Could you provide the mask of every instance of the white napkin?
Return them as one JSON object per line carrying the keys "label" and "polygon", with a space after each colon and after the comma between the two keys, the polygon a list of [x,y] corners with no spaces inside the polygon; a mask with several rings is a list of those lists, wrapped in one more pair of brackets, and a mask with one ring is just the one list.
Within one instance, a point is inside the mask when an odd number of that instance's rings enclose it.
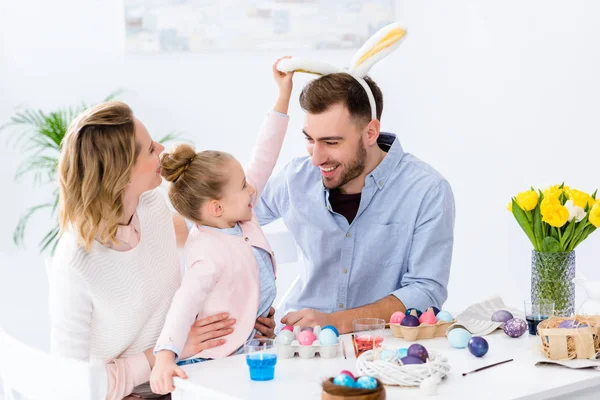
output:
{"label": "white napkin", "polygon": [[499,310],[506,310],[510,312],[516,317],[524,319],[524,315],[523,311],[506,306],[500,297],[493,297],[489,299],[472,305],[455,317],[457,322],[447,328],[447,332],[457,327],[463,328],[467,330],[473,335],[482,336],[487,335],[499,328],[503,327],[503,323],[499,322],[495,322],[491,320],[492,315]]}

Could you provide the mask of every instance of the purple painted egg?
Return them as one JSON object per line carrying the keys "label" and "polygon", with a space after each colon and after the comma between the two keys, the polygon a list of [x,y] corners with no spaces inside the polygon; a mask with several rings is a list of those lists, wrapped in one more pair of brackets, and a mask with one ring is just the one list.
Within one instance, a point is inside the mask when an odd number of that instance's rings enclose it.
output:
{"label": "purple painted egg", "polygon": [[412,356],[420,358],[423,362],[426,362],[428,358],[428,353],[427,349],[423,346],[419,344],[412,344],[408,349],[407,354],[408,356]]}
{"label": "purple painted egg", "polygon": [[572,320],[564,320],[566,321],[561,322],[558,327],[561,328],[573,329],[576,328],[583,328],[588,326],[588,325],[581,323],[576,322],[578,321]]}
{"label": "purple painted egg", "polygon": [[504,323],[513,318],[513,314],[506,310],[500,310],[498,311],[497,311],[492,315],[491,320],[495,322],[499,322]]}
{"label": "purple painted egg", "polygon": [[300,331],[307,331],[314,332],[314,329],[311,327],[304,327],[300,329],[302,330]]}
{"label": "purple painted egg", "polygon": [[401,324],[403,326],[412,327],[416,327],[420,325],[418,318],[414,316],[410,315],[407,315],[402,319]]}
{"label": "purple painted egg", "polygon": [[440,311],[440,309],[434,306],[430,306],[428,310],[429,310],[429,309],[433,311],[434,315],[437,316],[437,315]]}
{"label": "purple painted egg", "polygon": [[401,361],[403,365],[418,364],[422,364],[424,363],[422,359],[418,357],[412,356],[406,356],[401,359]]}
{"label": "purple painted egg", "polygon": [[504,327],[503,329],[506,334],[511,337],[515,338],[519,337],[523,335],[527,329],[527,323],[523,319],[517,318],[512,318],[504,323]]}
{"label": "purple painted egg", "polygon": [[474,336],[469,340],[468,344],[468,348],[471,353],[472,354],[477,357],[482,357],[488,352],[489,346],[488,342],[483,338],[478,336]]}

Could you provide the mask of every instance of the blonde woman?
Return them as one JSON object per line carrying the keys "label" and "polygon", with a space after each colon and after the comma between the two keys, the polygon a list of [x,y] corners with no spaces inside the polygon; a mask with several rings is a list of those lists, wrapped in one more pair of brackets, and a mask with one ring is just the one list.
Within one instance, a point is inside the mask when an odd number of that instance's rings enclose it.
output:
{"label": "blonde woman", "polygon": [[[50,281],[49,300],[51,319],[51,351],[59,355],[85,360],[99,360],[107,364],[107,399],[120,399],[131,394],[146,398],[154,397],[147,382],[155,361],[153,349],[164,323],[172,298],[181,281],[177,246],[185,243],[187,232],[183,218],[171,214],[162,196],[155,190],[161,183],[159,155],[165,148],[152,139],[144,126],[127,105],[119,102],[108,102],[84,111],[70,126],[64,141],[59,164],[60,208],[60,222],[63,232],[49,272]],[[182,353],[183,357],[194,355],[203,350],[224,344],[222,337],[231,333],[234,322],[226,313],[201,319],[192,326]],[[255,327],[263,334],[272,337],[274,324],[271,312],[268,318],[260,318]]]}

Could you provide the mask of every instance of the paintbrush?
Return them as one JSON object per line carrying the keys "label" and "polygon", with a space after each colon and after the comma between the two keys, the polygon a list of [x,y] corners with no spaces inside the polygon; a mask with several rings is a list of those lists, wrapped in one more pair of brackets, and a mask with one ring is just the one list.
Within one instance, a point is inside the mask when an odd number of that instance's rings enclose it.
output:
{"label": "paintbrush", "polygon": [[495,366],[503,364],[509,362],[513,361],[513,359],[509,359],[507,360],[501,361],[496,363],[485,366],[468,372],[462,373],[462,376],[466,376],[466,375],[481,371]]}
{"label": "paintbrush", "polygon": [[356,343],[354,334],[352,334],[351,337],[353,345],[355,356],[357,358],[358,358],[358,354],[357,345]]}

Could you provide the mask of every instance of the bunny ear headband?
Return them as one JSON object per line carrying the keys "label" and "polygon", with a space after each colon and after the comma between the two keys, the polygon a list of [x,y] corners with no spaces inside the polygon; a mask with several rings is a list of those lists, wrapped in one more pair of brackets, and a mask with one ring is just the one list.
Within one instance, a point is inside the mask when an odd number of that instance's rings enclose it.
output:
{"label": "bunny ear headband", "polygon": [[372,120],[377,119],[375,99],[370,88],[364,79],[372,66],[397,48],[407,31],[395,23],[393,23],[382,28],[367,40],[363,46],[356,52],[353,58],[349,69],[340,69],[328,63],[304,58],[295,57],[281,60],[277,65],[277,69],[282,72],[289,72],[293,71],[324,75],[335,73],[343,72],[347,73],[356,79],[364,89],[369,99]]}

